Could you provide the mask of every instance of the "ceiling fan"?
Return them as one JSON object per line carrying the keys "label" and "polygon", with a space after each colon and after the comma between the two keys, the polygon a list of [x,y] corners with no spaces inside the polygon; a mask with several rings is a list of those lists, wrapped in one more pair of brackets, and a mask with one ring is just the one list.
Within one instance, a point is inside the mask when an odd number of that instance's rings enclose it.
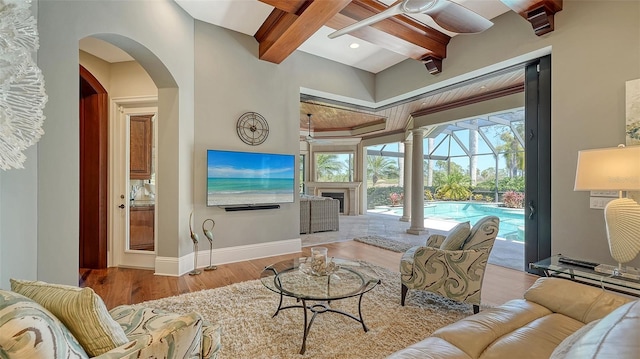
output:
{"label": "ceiling fan", "polygon": [[314,141],[314,139],[312,135],[311,134],[311,120],[312,114],[308,113],[307,115],[308,119],[308,134],[306,137],[305,141],[308,143],[313,143]]}
{"label": "ceiling fan", "polygon": [[308,119],[308,134],[305,139],[306,142],[310,144],[327,144],[331,143],[331,141],[327,139],[322,139],[314,138],[311,134],[311,120],[312,114],[308,113],[307,115]]}
{"label": "ceiling fan", "polygon": [[448,0],[403,0],[391,6],[385,10],[377,14],[336,31],[327,36],[332,39],[337,37],[396,15],[405,14],[425,14],[431,17],[435,23],[446,30],[457,33],[476,33],[484,31],[494,24],[480,15],[455,2]]}

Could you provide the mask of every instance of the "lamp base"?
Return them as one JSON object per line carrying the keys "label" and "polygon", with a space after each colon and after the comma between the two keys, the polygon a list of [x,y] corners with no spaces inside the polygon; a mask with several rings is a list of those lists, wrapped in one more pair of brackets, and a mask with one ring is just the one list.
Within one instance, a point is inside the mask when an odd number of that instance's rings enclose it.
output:
{"label": "lamp base", "polygon": [[614,276],[617,276],[635,280],[640,280],[640,270],[637,268],[628,266],[624,267],[620,270],[618,266],[609,265],[605,264],[600,264],[594,268],[595,271],[600,273],[607,274]]}

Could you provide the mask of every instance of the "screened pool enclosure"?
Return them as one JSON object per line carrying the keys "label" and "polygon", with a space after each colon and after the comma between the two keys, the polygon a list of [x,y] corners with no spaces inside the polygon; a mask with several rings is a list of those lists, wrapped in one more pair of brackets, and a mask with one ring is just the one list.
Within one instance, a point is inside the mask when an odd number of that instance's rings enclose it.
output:
{"label": "screened pool enclosure", "polygon": [[[432,126],[427,129],[423,140],[424,156],[424,201],[464,201],[490,203],[509,208],[523,208],[525,182],[524,177],[525,154],[524,143],[524,107]],[[404,144],[399,142],[367,147],[367,208],[372,209],[382,206],[397,206],[402,202],[404,182]]]}

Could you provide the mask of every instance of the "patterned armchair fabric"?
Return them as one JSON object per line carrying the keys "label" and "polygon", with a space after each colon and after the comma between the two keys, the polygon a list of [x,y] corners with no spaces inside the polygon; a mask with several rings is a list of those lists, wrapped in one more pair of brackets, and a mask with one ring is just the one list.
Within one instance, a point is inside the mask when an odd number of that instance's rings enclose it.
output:
{"label": "patterned armchair fabric", "polygon": [[129,339],[135,344],[122,346],[98,357],[102,359],[108,359],[126,357],[139,358],[163,358],[170,352],[172,358],[216,358],[220,348],[220,327],[212,325],[204,320],[196,313],[190,313],[182,315],[137,305],[124,305],[112,309],[110,313],[114,320],[121,325]]}
{"label": "patterned armchair fabric", "polygon": [[433,235],[429,237],[425,246],[415,246],[403,254],[400,265],[402,289],[401,296],[401,304],[404,305],[408,289],[414,289],[431,291],[457,301],[472,304],[474,308],[474,312],[478,312],[481,299],[481,290],[484,273],[489,256],[499,229],[499,218],[494,216],[488,216],[477,222],[460,250],[444,250],[439,248],[446,237],[439,235]]}

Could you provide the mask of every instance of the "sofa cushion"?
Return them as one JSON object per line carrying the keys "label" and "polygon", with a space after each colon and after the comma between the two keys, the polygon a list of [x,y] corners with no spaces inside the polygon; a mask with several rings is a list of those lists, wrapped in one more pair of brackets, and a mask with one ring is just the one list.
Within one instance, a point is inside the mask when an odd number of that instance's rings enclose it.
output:
{"label": "sofa cushion", "polygon": [[110,316],[101,298],[90,288],[84,288],[62,285],[51,284],[39,281],[27,281],[10,279],[12,290],[34,300],[54,314],[71,332],[90,356],[98,356],[112,349],[129,342],[122,328]]}
{"label": "sofa cushion", "polygon": [[568,351],[563,358],[570,359],[614,358],[619,359],[637,359],[640,351],[640,342],[638,341],[640,330],[640,301],[636,300],[619,307],[601,320],[596,324],[580,338],[576,342]]}
{"label": "sofa cushion", "polygon": [[396,352],[386,358],[387,359],[440,359],[444,358],[451,359],[473,359],[459,348],[440,338],[434,337],[428,337],[420,342]]}
{"label": "sofa cushion", "polygon": [[551,314],[541,317],[516,329],[505,336],[501,337],[487,347],[479,358],[484,359],[499,359],[508,358],[529,359],[548,358],[559,344],[577,330],[585,325],[581,322],[558,313],[551,313]]}
{"label": "sofa cushion", "polygon": [[582,284],[565,279],[548,277],[544,277],[538,279],[524,294],[525,299],[539,304],[550,309],[551,311],[563,314],[586,324],[594,320],[600,319],[608,314],[615,309],[632,300],[620,295],[604,291],[600,288]]}
{"label": "sofa cushion", "polygon": [[0,290],[0,357],[15,359],[40,359],[63,358],[74,359],[89,358],[78,342],[69,331],[53,314],[31,299],[13,292]]}
{"label": "sofa cushion", "polygon": [[563,359],[576,342],[597,324],[601,320],[595,320],[580,328],[568,337],[557,346],[550,357],[550,359]]}
{"label": "sofa cushion", "polygon": [[551,314],[549,310],[537,304],[520,299],[510,301],[500,306],[484,310],[477,314],[463,319],[435,331],[432,335],[447,341],[455,346],[460,348],[468,355],[473,358],[478,358],[491,343],[537,319],[545,316]]}
{"label": "sofa cushion", "polygon": [[471,231],[470,223],[468,221],[457,224],[449,233],[444,240],[440,246],[440,249],[445,250],[460,250],[465,242],[469,236]]}

